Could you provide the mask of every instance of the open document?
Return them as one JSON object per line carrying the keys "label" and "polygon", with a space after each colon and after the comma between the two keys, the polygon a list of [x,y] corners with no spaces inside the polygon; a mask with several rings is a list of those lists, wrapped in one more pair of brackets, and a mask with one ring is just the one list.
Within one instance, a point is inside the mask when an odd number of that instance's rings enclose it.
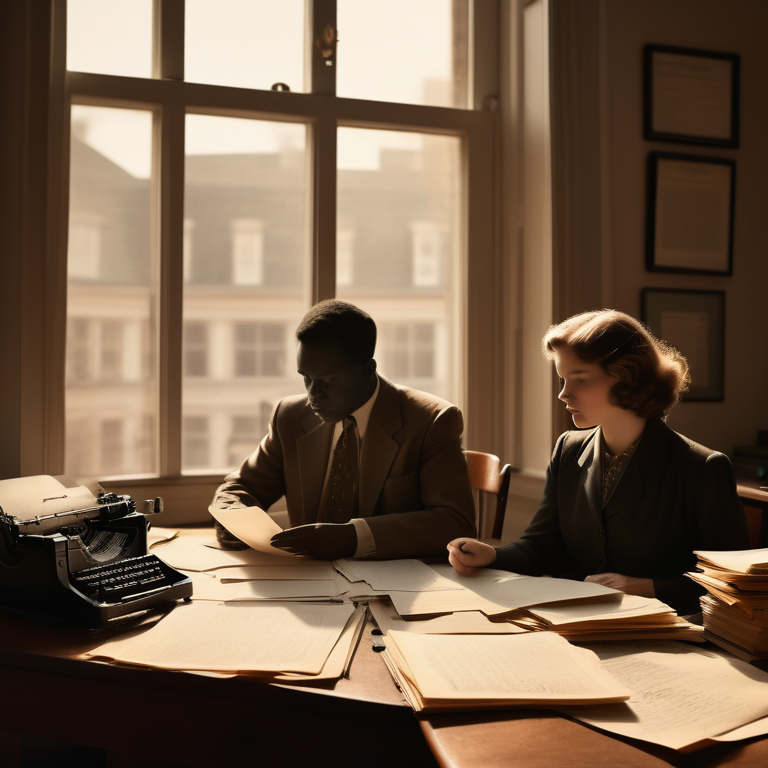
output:
{"label": "open document", "polygon": [[130,638],[110,641],[86,654],[90,658],[107,659],[127,664],[168,669],[247,674],[266,677],[289,673],[310,676],[320,675],[331,653],[356,610],[352,604],[322,605],[299,603],[225,603],[199,601],[180,605],[152,627]]}
{"label": "open document", "polygon": [[484,709],[526,706],[569,706],[626,701],[631,692],[607,673],[593,653],[573,646],[557,635],[548,633],[531,633],[511,635],[436,635],[389,631],[386,640],[385,661],[406,698],[416,711],[442,711]]}
{"label": "open document", "polygon": [[682,749],[719,736],[768,715],[768,674],[744,662],[713,651],[673,642],[657,643],[619,643],[592,647],[608,672],[632,692],[629,702],[618,707],[602,707],[570,712],[571,716],[603,730],[677,749]]}

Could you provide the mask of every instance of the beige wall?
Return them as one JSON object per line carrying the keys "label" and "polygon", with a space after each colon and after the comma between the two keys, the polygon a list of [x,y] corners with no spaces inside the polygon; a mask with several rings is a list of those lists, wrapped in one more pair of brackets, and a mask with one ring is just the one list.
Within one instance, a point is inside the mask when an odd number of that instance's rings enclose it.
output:
{"label": "beige wall", "polygon": [[[674,429],[705,445],[731,454],[734,446],[754,444],[757,428],[768,429],[768,2],[764,0],[603,0],[601,8],[605,23],[608,81],[602,107],[608,110],[609,143],[610,225],[612,280],[604,288],[604,296],[616,308],[639,316],[641,287],[713,290],[726,291],[725,401],[720,403],[681,403],[667,420]],[[733,277],[664,274],[645,271],[646,157],[651,150],[683,152],[736,160],[736,197]],[[642,132],[642,46],[648,42],[740,54],[741,58],[741,146],[737,149],[643,141]]]}

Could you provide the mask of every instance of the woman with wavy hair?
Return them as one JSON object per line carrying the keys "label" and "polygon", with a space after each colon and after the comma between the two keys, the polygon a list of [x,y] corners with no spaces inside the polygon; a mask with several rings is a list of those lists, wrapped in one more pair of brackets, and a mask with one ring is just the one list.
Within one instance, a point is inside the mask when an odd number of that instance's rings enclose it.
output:
{"label": "woman with wavy hair", "polygon": [[669,429],[665,417],[689,386],[688,363],[675,349],[654,337],[644,325],[628,315],[611,309],[579,314],[549,329],[541,342],[545,356],[554,361],[562,387],[559,395],[578,430],[566,431],[556,442],[547,472],[543,501],[520,540],[495,548],[473,539],[456,539],[448,544],[449,560],[458,573],[471,574],[477,567],[490,566],[531,575],[549,575],[597,582],[627,593],[657,598],[683,613],[698,612],[698,597],[704,590],[683,575],[695,566],[694,550],[735,550],[749,547],[748,531],[729,459]]}

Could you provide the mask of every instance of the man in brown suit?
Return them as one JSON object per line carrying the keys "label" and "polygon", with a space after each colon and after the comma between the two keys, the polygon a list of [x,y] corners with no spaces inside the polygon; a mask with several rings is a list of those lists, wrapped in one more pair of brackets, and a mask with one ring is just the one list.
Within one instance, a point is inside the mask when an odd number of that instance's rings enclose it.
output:
{"label": "man in brown suit", "polygon": [[[378,376],[373,358],[377,329],[371,317],[347,301],[331,300],[314,305],[296,330],[298,371],[304,379],[307,395],[284,398],[275,406],[268,433],[254,453],[216,490],[214,507],[257,506],[265,510],[285,494],[291,527],[273,537],[272,544],[290,552],[322,559],[357,557],[384,559],[441,555],[447,543],[458,536],[474,536],[474,506],[461,441],[464,423],[459,408],[429,394],[395,385]],[[217,536],[224,546],[243,546],[238,540],[217,523]]]}

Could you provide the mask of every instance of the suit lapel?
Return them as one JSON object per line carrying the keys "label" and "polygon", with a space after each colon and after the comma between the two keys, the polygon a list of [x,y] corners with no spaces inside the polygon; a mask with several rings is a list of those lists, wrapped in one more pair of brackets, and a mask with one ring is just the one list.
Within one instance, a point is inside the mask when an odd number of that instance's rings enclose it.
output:
{"label": "suit lapel", "polygon": [[600,430],[595,429],[590,439],[583,449],[578,461],[581,471],[581,482],[586,494],[591,512],[597,524],[602,524],[602,484],[600,450],[601,449]]}
{"label": "suit lapel", "polygon": [[304,513],[304,523],[311,523],[316,521],[320,501],[329,459],[334,427],[334,424],[321,422],[315,414],[308,414],[302,425],[305,434],[297,440],[297,445]]}
{"label": "suit lapel", "polygon": [[368,517],[372,515],[396,455],[399,449],[399,444],[392,436],[402,428],[402,421],[398,396],[396,388],[384,379],[380,377],[380,389],[372,410],[363,441],[359,485],[358,513],[360,517]]}

